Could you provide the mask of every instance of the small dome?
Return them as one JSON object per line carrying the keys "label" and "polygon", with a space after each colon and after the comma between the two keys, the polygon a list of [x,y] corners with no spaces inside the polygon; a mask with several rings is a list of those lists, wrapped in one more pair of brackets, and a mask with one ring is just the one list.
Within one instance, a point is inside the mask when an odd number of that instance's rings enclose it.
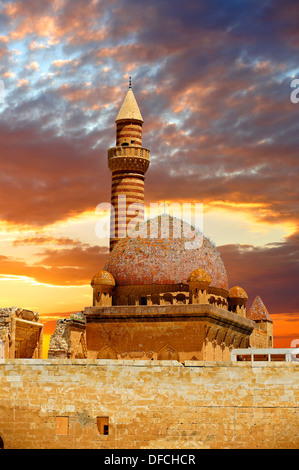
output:
{"label": "small dome", "polygon": [[115,286],[115,281],[113,276],[107,271],[100,271],[92,278],[91,283],[92,287],[94,285],[106,285]]}
{"label": "small dome", "polygon": [[188,279],[187,278],[187,282],[202,282],[209,283],[211,282],[211,278],[204,269],[200,268],[196,268],[198,269],[193,270]]}
{"label": "small dome", "polygon": [[248,296],[244,289],[243,289],[239,286],[234,286],[229,290],[229,294],[228,296],[229,298],[240,299],[248,299]]}

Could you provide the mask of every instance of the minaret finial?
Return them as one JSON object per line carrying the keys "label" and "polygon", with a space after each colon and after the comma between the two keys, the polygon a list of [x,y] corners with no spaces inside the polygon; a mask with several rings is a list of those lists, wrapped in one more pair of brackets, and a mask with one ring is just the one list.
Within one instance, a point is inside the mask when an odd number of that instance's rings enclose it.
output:
{"label": "minaret finial", "polygon": [[129,88],[132,88],[132,78],[130,75],[129,80]]}

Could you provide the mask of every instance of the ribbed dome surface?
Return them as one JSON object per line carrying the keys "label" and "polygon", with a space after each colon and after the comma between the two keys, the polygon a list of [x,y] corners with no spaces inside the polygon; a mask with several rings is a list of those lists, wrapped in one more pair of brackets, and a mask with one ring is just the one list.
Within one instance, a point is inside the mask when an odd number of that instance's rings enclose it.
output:
{"label": "ribbed dome surface", "polygon": [[[104,269],[112,274],[118,286],[161,284],[171,284],[185,283],[194,269],[203,268],[211,278],[211,287],[223,289],[228,291],[228,281],[223,261],[212,243],[199,232],[194,230],[190,225],[175,218],[166,214],[148,220],[140,225],[138,229],[133,232],[134,237],[128,237],[120,240],[109,255]],[[194,231],[195,238],[192,242],[188,235],[178,236],[185,233]]]}

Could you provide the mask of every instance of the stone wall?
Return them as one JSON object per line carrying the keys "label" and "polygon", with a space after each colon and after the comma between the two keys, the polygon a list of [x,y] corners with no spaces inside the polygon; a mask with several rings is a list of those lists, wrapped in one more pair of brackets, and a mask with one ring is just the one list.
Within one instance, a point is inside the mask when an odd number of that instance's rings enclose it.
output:
{"label": "stone wall", "polygon": [[299,448],[299,363],[271,363],[259,362],[252,365],[246,362],[228,363],[189,361],[184,364],[174,361],[71,360],[62,359],[47,360],[14,359],[0,362],[0,435],[6,448],[159,448]]}
{"label": "stone wall", "polygon": [[[190,304],[186,305],[140,306],[98,307],[85,307],[86,326],[87,359],[143,359],[164,360],[175,359],[181,362],[192,360],[219,361],[226,361],[230,359],[230,352],[232,348],[245,347],[249,346],[249,338],[256,324],[252,321],[227,310],[208,304]],[[106,356],[109,348],[110,355]]]}
{"label": "stone wall", "polygon": [[273,343],[269,345],[269,335],[264,331],[262,331],[257,328],[255,329],[254,329],[250,337],[250,347],[255,348],[266,348],[273,347]]}
{"label": "stone wall", "polygon": [[0,308],[0,332],[1,354],[0,359],[5,358],[42,358],[43,332],[43,324],[39,322],[39,317],[38,313],[25,309],[17,307],[13,307],[9,308]]}

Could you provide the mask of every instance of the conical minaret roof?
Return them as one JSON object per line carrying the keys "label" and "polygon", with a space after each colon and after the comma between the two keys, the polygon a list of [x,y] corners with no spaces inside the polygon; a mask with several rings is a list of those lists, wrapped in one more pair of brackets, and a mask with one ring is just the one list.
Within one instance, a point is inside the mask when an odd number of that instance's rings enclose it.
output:
{"label": "conical minaret roof", "polygon": [[246,316],[250,319],[255,321],[258,320],[263,320],[272,321],[271,317],[261,298],[258,296],[256,296]]}
{"label": "conical minaret roof", "polygon": [[130,84],[127,94],[123,103],[120,109],[116,119],[116,122],[124,120],[135,120],[143,122],[142,116],[135,98],[131,85]]}

